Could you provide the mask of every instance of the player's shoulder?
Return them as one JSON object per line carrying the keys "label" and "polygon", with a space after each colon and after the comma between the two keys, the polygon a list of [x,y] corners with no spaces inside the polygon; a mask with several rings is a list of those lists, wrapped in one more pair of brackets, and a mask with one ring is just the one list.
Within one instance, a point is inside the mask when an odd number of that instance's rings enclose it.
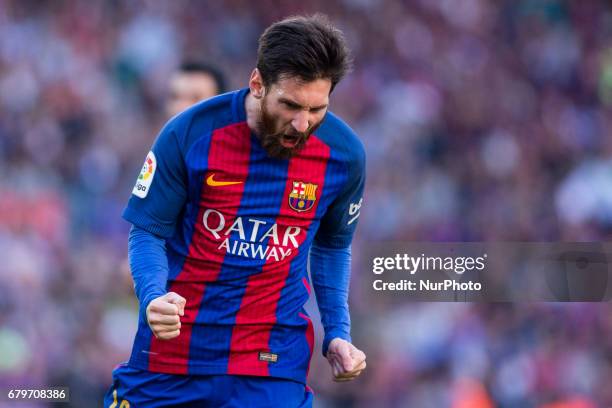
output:
{"label": "player's shoulder", "polygon": [[183,148],[187,148],[201,138],[208,138],[215,130],[229,126],[240,122],[241,118],[236,105],[243,103],[244,95],[244,90],[230,92],[215,96],[197,103],[170,119],[165,127],[174,132]]}
{"label": "player's shoulder", "polygon": [[353,129],[344,121],[338,116],[332,112],[328,111],[320,127],[315,133],[320,138],[333,150],[339,155],[349,162],[359,165],[364,165],[365,161],[365,149],[363,143]]}

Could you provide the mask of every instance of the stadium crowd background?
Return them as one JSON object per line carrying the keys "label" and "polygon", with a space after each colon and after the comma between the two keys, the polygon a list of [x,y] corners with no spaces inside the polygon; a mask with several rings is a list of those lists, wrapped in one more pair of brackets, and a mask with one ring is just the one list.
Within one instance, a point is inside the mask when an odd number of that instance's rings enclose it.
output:
{"label": "stadium crowd background", "polygon": [[[293,13],[324,11],[343,29],[355,55],[355,71],[333,92],[332,109],[348,121],[361,137],[368,153],[368,180],[364,207],[353,251],[357,258],[371,240],[496,241],[589,241],[609,239],[612,227],[612,8],[607,1],[513,0],[361,0],[293,2],[265,0],[257,1],[67,1],[0,0],[0,389],[28,384],[69,385],[74,407],[99,406],[114,365],[128,357],[138,314],[126,260],[128,224],[120,218],[141,163],[165,117],[163,106],[169,74],[186,57],[214,61],[229,77],[230,89],[244,87],[255,60],[257,37],[269,23]],[[472,304],[408,303],[392,310],[372,310],[370,300],[354,289],[351,299],[355,343],[368,354],[368,370],[354,384],[332,384],[328,366],[317,350],[309,374],[318,407],[539,407],[612,407],[612,309],[609,304]],[[370,279],[356,261],[352,283],[357,286]]]}

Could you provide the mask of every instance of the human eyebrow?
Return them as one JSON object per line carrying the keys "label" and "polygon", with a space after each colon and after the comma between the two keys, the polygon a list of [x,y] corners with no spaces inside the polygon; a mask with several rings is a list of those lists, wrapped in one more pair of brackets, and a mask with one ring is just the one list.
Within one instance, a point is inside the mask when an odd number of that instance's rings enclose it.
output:
{"label": "human eyebrow", "polygon": [[317,107],[313,107],[309,110],[314,111],[318,111],[324,109],[328,106],[326,103],[325,105],[315,106]]}
{"label": "human eyebrow", "polygon": [[280,99],[279,97],[279,102],[284,104],[293,109],[303,109],[303,107],[299,104],[293,101],[286,98],[281,97]]}
{"label": "human eyebrow", "polygon": [[[279,102],[284,104],[288,106],[289,108],[294,109],[304,109],[304,107],[298,103],[289,99],[282,97],[280,99],[279,97]],[[311,111],[317,111],[323,109],[327,107],[327,104],[326,104],[310,108]]]}

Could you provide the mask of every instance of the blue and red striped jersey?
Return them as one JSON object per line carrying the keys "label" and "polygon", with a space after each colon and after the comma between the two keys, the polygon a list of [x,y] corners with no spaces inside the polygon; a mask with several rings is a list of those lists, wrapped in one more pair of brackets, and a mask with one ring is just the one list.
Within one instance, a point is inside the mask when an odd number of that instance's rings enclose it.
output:
{"label": "blue and red striped jersey", "polygon": [[303,307],[309,297],[310,285],[307,270],[307,258],[312,243],[329,248],[345,248],[350,245],[359,214],[365,178],[365,154],[362,144],[352,130],[333,113],[328,112],[319,128],[310,136],[303,149],[291,159],[271,159],[247,125],[244,104],[248,88],[201,102],[173,118],[164,126],[147,158],[123,216],[133,224],[165,238],[169,270],[166,290],[177,292],[187,300],[180,336],[168,341],[154,338],[142,312],[130,360],[131,366],[156,372],[180,374],[232,374],[282,377],[305,382],[313,345],[313,326]]}

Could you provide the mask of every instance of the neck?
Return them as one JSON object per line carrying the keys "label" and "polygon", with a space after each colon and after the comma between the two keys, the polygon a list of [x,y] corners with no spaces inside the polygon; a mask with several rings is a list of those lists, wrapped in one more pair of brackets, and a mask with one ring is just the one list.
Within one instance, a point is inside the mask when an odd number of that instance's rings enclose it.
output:
{"label": "neck", "polygon": [[260,101],[257,99],[249,92],[246,96],[245,101],[245,108],[247,120],[247,124],[252,132],[256,133],[257,129],[257,125],[259,121],[261,114],[261,108]]}

